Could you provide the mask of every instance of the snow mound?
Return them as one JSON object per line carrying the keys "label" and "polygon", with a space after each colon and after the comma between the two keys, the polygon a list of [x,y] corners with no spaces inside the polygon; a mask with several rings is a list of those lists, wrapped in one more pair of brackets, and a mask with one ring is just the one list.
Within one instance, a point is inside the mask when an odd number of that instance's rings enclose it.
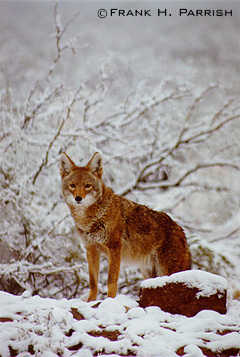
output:
{"label": "snow mound", "polygon": [[181,283],[190,288],[198,288],[199,292],[198,297],[202,296],[207,297],[215,294],[218,292],[222,292],[227,289],[227,283],[226,279],[218,275],[203,271],[197,270],[189,270],[181,272],[170,275],[172,276],[167,276],[148,279],[141,283],[141,288],[150,288],[154,289],[156,288],[165,286],[166,284],[175,283]]}

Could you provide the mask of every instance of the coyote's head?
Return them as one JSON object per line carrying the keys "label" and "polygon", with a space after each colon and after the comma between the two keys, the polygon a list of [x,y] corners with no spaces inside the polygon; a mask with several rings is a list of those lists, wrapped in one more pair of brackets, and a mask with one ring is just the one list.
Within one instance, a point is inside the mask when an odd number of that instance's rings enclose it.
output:
{"label": "coyote's head", "polygon": [[62,179],[62,189],[64,198],[66,202],[70,207],[75,208],[86,208],[90,206],[96,202],[101,198],[102,194],[102,188],[103,186],[101,178],[102,176],[102,162],[100,154],[96,152],[92,157],[86,166],[80,167],[75,165],[75,164],[66,153],[62,154],[60,162],[60,172]]}

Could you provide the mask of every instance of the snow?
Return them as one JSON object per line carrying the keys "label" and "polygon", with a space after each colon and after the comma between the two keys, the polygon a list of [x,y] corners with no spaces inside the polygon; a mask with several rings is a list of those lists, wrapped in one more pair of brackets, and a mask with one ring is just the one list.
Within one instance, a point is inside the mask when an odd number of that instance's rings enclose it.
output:
{"label": "snow", "polygon": [[[23,7],[17,2],[12,6],[0,1],[1,43],[1,74],[0,167],[0,249],[1,289],[17,294],[29,290],[44,297],[71,298],[88,293],[88,275],[85,253],[77,240],[73,241],[73,221],[62,198],[58,164],[61,153],[65,151],[79,164],[85,163],[93,152],[100,151],[104,162],[104,182],[115,191],[152,208],[165,211],[177,219],[186,231],[195,267],[224,275],[233,286],[239,287],[239,177],[239,90],[238,71],[239,57],[237,21],[221,22],[224,36],[218,31],[220,18],[199,18],[197,27],[194,19],[181,19],[174,16],[161,22],[156,16],[147,20],[151,26],[144,26],[146,19],[115,19],[103,21],[96,28],[96,7],[74,2],[64,2],[58,7],[36,1],[33,7],[28,1]],[[120,276],[119,291],[134,296],[141,276],[137,270],[131,272],[123,270]],[[99,298],[105,297],[107,265],[105,264],[99,286]],[[78,38],[74,56],[71,50],[77,33]],[[223,167],[216,167],[215,163],[227,164]],[[209,40],[204,36],[207,27]],[[65,48],[64,55],[58,51]],[[153,37],[157,33],[165,35]]]}
{"label": "snow", "polygon": [[[97,353],[106,356],[133,355],[142,356],[177,356],[176,352],[183,347],[187,357],[203,356],[200,347],[204,347],[216,351],[221,351],[231,348],[240,349],[240,325],[239,321],[240,301],[231,301],[226,315],[221,315],[216,312],[207,310],[200,312],[191,318],[179,315],[173,315],[163,311],[158,307],[140,308],[134,299],[121,295],[114,299],[108,298],[104,300],[88,303],[77,299],[65,300],[67,299],[58,300],[33,296],[16,296],[0,291],[0,318],[6,317],[10,321],[0,322],[0,353],[2,357],[9,356],[8,346],[19,352],[18,356],[30,356],[27,352],[30,345],[34,350],[36,356],[54,357],[60,355],[64,357],[74,356],[87,357]],[[110,339],[101,335],[101,330],[110,333],[118,332],[117,338]],[[75,319],[71,311],[72,307],[77,309],[83,318],[79,320]],[[100,335],[93,335],[94,331]],[[79,346],[74,349],[70,346]]]}
{"label": "snow", "polygon": [[186,357],[204,357],[203,353],[202,352],[199,347],[198,347],[194,345],[189,345],[184,348],[185,356]]}
{"label": "snow", "polygon": [[141,288],[151,288],[156,289],[154,288],[162,287],[169,283],[182,283],[190,288],[198,288],[199,290],[197,297],[203,296],[207,297],[215,294],[224,292],[227,288],[227,280],[221,276],[200,270],[186,270],[188,271],[179,272],[171,275],[170,277],[168,276],[153,278],[145,280],[141,283]]}

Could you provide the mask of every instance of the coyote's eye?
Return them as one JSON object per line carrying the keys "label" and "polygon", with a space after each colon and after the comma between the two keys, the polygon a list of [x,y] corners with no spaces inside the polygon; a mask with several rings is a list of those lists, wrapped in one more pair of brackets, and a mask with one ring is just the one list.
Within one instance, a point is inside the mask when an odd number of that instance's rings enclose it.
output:
{"label": "coyote's eye", "polygon": [[70,189],[71,188],[75,188],[76,186],[76,185],[72,183],[73,184],[69,184]]}
{"label": "coyote's eye", "polygon": [[85,187],[87,189],[91,189],[92,187],[92,185],[90,184],[86,184]]}

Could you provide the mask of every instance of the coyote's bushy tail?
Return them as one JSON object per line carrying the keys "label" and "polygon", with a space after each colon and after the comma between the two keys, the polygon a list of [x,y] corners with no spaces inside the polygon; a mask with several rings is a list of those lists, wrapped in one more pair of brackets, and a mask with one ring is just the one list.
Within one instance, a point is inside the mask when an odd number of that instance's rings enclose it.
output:
{"label": "coyote's bushy tail", "polygon": [[173,223],[166,234],[166,238],[164,243],[162,245],[158,250],[158,256],[159,264],[161,267],[163,275],[170,275],[177,272],[185,270],[191,269],[191,256],[190,251],[187,244],[185,234],[183,230],[177,223],[173,222]]}

